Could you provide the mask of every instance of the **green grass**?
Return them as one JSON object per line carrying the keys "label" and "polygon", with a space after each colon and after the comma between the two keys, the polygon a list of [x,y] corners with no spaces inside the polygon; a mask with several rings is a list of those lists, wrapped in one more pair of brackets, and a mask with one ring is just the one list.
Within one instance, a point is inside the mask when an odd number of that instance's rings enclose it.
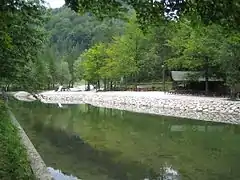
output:
{"label": "green grass", "polygon": [[21,143],[18,134],[18,130],[12,124],[9,117],[7,109],[2,101],[0,101],[0,179],[3,180],[30,180],[35,179],[30,166],[27,156],[26,150]]}

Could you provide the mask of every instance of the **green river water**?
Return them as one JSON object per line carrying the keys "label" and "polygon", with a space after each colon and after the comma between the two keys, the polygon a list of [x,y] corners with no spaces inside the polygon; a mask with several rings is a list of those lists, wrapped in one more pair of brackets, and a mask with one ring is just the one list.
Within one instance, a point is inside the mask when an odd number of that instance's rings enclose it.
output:
{"label": "green river water", "polygon": [[240,180],[240,125],[235,125],[209,122],[145,114],[95,107],[86,104],[78,105],[70,105],[60,108],[54,104],[42,104],[38,102],[30,102],[12,101],[10,106],[17,119],[42,157],[48,167],[60,170],[67,175],[72,175],[84,180],[161,180]]}

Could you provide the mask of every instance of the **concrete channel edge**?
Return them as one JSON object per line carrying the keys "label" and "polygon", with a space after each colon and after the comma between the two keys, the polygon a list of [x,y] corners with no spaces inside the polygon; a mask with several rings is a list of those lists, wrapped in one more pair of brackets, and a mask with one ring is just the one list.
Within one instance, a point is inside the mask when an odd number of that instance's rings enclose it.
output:
{"label": "concrete channel edge", "polygon": [[40,155],[37,151],[27,135],[15,117],[13,113],[9,110],[9,114],[13,124],[18,130],[21,141],[25,148],[26,148],[28,157],[29,159],[32,170],[37,180],[54,180],[47,168],[46,164],[45,164]]}

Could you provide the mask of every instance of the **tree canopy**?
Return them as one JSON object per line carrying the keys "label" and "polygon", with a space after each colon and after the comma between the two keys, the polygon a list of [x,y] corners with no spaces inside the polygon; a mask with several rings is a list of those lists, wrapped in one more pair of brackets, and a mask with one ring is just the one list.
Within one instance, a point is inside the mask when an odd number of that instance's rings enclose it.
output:
{"label": "tree canopy", "polygon": [[17,1],[12,0],[8,1],[1,1],[0,6],[0,61],[1,67],[0,65],[1,78],[7,80],[11,80],[16,79],[27,63],[34,60],[38,52],[42,46],[45,39],[45,34],[43,28],[46,13],[45,8],[42,4],[42,2],[37,0],[29,1],[22,1],[24,0]]}
{"label": "tree canopy", "polygon": [[66,0],[66,5],[57,9],[46,9],[41,0],[31,1],[2,1],[0,16],[0,60],[1,64],[0,71],[2,76],[1,83],[23,88],[31,87],[34,89],[53,88],[58,84],[65,84],[69,86],[80,83],[83,79],[100,88],[103,83],[105,89],[129,84],[134,85],[145,82],[162,81],[163,76],[169,78],[169,70],[201,71],[206,80],[206,88],[208,79],[213,76],[223,79],[225,83],[232,91],[236,91],[236,86],[239,82],[239,43],[239,4],[236,0],[230,1],[216,0],[213,4],[211,0],[201,1],[194,0],[190,1],[176,0],[172,1],[166,0],[159,1],[107,0],[102,1],[94,0]]}
{"label": "tree canopy", "polygon": [[106,17],[122,17],[122,14],[126,12],[132,7],[136,12],[140,23],[145,24],[158,24],[160,20],[165,19],[173,18],[179,16],[190,16],[194,15],[206,24],[214,23],[236,28],[238,28],[240,23],[239,17],[240,13],[240,5],[238,0],[217,0],[213,1],[209,0],[204,1],[194,0],[159,0],[161,1],[153,0],[150,1],[146,0],[142,0],[138,1],[134,0],[106,0],[102,1],[94,0],[65,0],[67,6],[74,10],[76,12],[90,12],[101,18]]}

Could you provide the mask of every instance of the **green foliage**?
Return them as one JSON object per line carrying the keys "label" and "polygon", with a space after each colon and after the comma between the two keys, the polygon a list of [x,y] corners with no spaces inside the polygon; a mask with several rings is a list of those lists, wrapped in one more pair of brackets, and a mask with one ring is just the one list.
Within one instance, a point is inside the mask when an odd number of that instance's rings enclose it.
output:
{"label": "green foliage", "polygon": [[96,0],[65,0],[67,6],[77,12],[91,12],[98,17],[102,18],[107,17],[123,17],[121,14],[127,12],[131,7],[136,11],[139,22],[144,25],[149,24],[159,24],[160,21],[164,19],[174,18],[174,17],[183,15],[188,16],[194,20],[197,14],[197,19],[203,22],[208,25],[209,24],[214,23],[237,29],[239,28],[240,21],[239,20],[240,13],[239,2],[238,0],[215,0],[214,2],[210,0],[201,1],[197,0],[186,1],[180,0],[145,1],[127,0],[106,0],[102,1]]}
{"label": "green foliage", "polygon": [[149,42],[147,38],[139,28],[136,19],[136,15],[132,15],[129,20],[125,27],[124,35],[114,37],[112,42],[107,44],[97,44],[80,56],[83,62],[84,79],[91,82],[96,82],[100,80],[104,80],[119,81],[123,77],[127,78],[130,77],[134,78],[135,82],[138,80],[139,73],[145,73],[146,71],[145,67],[147,63],[145,58],[145,54],[149,48],[147,45]]}
{"label": "green foliage", "polygon": [[69,83],[71,79],[71,75],[69,71],[68,63],[63,61],[60,63],[59,74],[59,80],[60,84],[67,84]]}
{"label": "green foliage", "polygon": [[84,75],[83,67],[82,62],[82,61],[81,57],[77,59],[74,63],[74,78],[75,76],[76,80],[81,81],[83,79]]}
{"label": "green foliage", "polygon": [[[46,23],[46,28],[49,32],[50,36],[49,45],[46,46],[51,46],[52,52],[55,56],[53,61],[58,61],[59,59],[68,63],[69,72],[71,76],[69,81],[69,85],[73,86],[74,82],[80,78],[81,78],[78,73],[75,73],[75,69],[74,65],[80,54],[86,50],[93,46],[97,43],[106,42],[111,42],[113,36],[116,35],[121,34],[123,30],[122,26],[123,22],[119,20],[115,19],[105,19],[102,23],[88,13],[86,13],[80,16],[73,12],[69,8],[63,7],[59,9],[53,9],[51,12],[50,18],[47,24]],[[53,82],[58,82],[61,80],[59,79]],[[50,67],[54,67],[52,62]],[[53,78],[53,74],[55,73],[50,73]],[[78,74],[76,78],[74,75]],[[53,72],[53,70],[49,72]]]}
{"label": "green foliage", "polygon": [[184,15],[187,15],[189,18],[198,23],[199,20],[205,24],[206,25],[217,24],[223,26],[227,28],[239,30],[240,21],[239,20],[240,12],[240,8],[239,1],[237,0],[217,0],[213,1],[209,0],[203,1],[193,0],[191,1],[187,1],[185,6],[184,9]]}
{"label": "green foliage", "polygon": [[221,48],[219,52],[219,59],[221,63],[221,69],[224,73],[225,71],[226,78],[226,82],[234,91],[237,90],[236,87],[237,84],[239,87],[240,79],[240,50],[239,52],[240,46],[240,33],[238,32],[233,31],[229,36],[225,38],[225,39],[222,43]]}
{"label": "green foliage", "polygon": [[73,12],[67,7],[63,7],[59,9],[53,9],[50,14],[50,18],[46,25],[46,29],[49,31],[50,39],[50,46],[54,46],[57,56],[63,57],[74,56],[73,59],[77,60],[76,59],[83,51],[96,43],[103,42],[110,42],[113,35],[118,34],[122,32],[122,26],[123,22],[119,20],[115,19],[106,19],[102,22],[98,20],[90,14],[86,13],[81,16]]}
{"label": "green foliage", "polygon": [[189,20],[185,20],[180,22],[175,25],[175,31],[172,32],[171,36],[168,41],[168,46],[170,46],[173,50],[172,58],[167,61],[168,67],[172,69],[176,69],[181,70],[179,69],[196,70],[201,71],[205,69],[206,65],[210,68],[216,68],[218,64],[217,60],[216,62],[217,54],[219,51],[219,47],[221,43],[222,37],[221,27],[216,25],[206,26],[200,23],[200,24],[193,26]]}
{"label": "green foliage", "polygon": [[105,50],[105,45],[101,43],[95,45],[90,49],[84,53],[83,53],[81,57],[82,61],[83,64],[82,64],[84,71],[84,79],[90,82],[95,83],[98,81],[101,76],[100,72],[100,68],[102,68],[105,64],[105,59],[106,55]]}
{"label": "green foliage", "polygon": [[10,81],[14,80],[22,70],[28,62],[36,60],[35,58],[45,39],[45,34],[43,29],[43,25],[45,21],[45,8],[40,1],[36,0],[30,1],[16,1],[18,2],[12,0],[8,1],[1,1],[0,8],[0,65],[1,63],[0,69],[1,77],[9,80]]}
{"label": "green foliage", "polygon": [[[104,82],[105,86],[119,85],[119,82],[127,84],[134,84],[153,81],[162,81],[163,70],[162,65],[166,65],[165,74],[168,75],[168,70],[193,70],[205,72],[205,77],[212,76],[217,76],[226,80],[226,84],[233,87],[238,83],[239,71],[238,39],[239,33],[237,19],[239,12],[238,8],[239,4],[235,1],[229,1],[218,0],[214,3],[208,0],[203,2],[197,1],[135,1],[131,0],[117,1],[104,0],[104,3],[96,0],[85,1],[66,0],[66,5],[81,13],[81,16],[72,11],[66,6],[46,12],[44,7],[36,0],[36,8],[31,2],[19,1],[13,5],[7,4],[1,7],[6,13],[0,13],[0,34],[0,54],[2,61],[0,69],[2,79],[0,83],[9,86],[14,86],[28,90],[51,88],[58,84],[67,84],[72,87],[75,82],[84,79],[94,84]],[[40,52],[46,34],[42,28],[48,14],[50,19],[44,24],[50,38]],[[146,25],[144,31],[138,25]],[[6,10],[13,8],[13,14]],[[230,13],[226,8],[232,9]],[[167,19],[172,21],[164,21]],[[178,15],[177,19],[173,20]]]}
{"label": "green foliage", "polygon": [[10,118],[8,114],[7,109],[2,101],[0,101],[0,155],[0,179],[5,180],[9,180],[14,179],[18,180],[35,179],[33,174],[32,173],[30,165],[27,157],[26,150],[22,145],[20,142],[20,138],[18,136],[18,131],[11,123]]}
{"label": "green foliage", "polygon": [[230,87],[233,93],[239,92],[240,88],[239,89],[238,85],[240,81],[239,77],[240,73],[239,50],[240,45],[239,36],[239,31],[235,31],[234,29],[226,29],[218,24],[205,25],[200,22],[194,24],[186,19],[175,24],[175,29],[169,37],[168,44],[171,47],[173,52],[171,57],[166,61],[169,68],[177,70],[195,70],[205,72],[205,77],[215,76],[220,77],[225,80],[226,84]]}

